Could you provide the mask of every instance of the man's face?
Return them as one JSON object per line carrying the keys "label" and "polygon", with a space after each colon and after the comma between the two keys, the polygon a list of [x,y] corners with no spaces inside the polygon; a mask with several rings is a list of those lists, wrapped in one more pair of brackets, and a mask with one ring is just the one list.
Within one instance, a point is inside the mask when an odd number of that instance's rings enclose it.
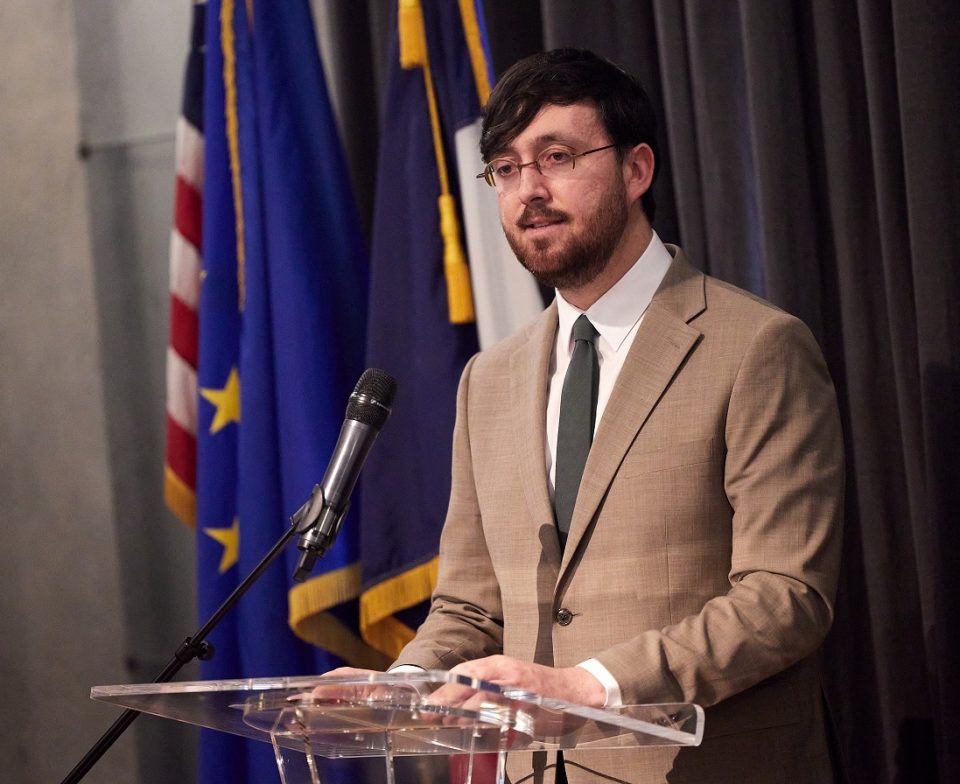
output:
{"label": "man's face", "polygon": [[[628,199],[615,148],[576,159],[574,169],[563,177],[546,178],[533,166],[523,167],[518,187],[510,192],[498,194],[501,222],[508,242],[521,264],[545,285],[563,290],[579,288],[592,281],[605,267],[621,239],[628,219]],[[568,106],[546,105],[533,120],[497,157],[508,157],[520,162],[533,161],[544,149],[557,147],[575,154],[608,144],[610,140],[592,104],[581,103]]]}

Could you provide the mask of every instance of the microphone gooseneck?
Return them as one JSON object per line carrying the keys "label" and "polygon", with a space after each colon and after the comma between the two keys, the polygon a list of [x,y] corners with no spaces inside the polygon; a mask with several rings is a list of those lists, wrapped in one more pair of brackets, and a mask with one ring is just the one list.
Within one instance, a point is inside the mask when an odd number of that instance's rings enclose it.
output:
{"label": "microphone gooseneck", "polygon": [[310,498],[290,519],[301,535],[298,544],[301,554],[293,578],[301,583],[312,570],[316,560],[324,554],[334,542],[350,503],[351,496],[368,453],[390,413],[396,389],[396,380],[386,371],[371,368],[366,370],[359,379],[348,401],[345,419],[337,442],[321,483],[315,486]]}

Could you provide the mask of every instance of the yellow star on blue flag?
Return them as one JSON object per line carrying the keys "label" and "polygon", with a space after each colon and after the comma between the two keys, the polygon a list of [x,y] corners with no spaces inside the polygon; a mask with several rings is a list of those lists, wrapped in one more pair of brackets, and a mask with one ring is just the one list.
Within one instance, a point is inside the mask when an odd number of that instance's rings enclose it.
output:
{"label": "yellow star on blue flag", "polygon": [[213,388],[202,388],[199,393],[208,401],[216,407],[216,411],[210,427],[210,433],[216,433],[232,422],[240,423],[240,386],[237,368],[232,367],[224,388],[219,389]]}
{"label": "yellow star on blue flag", "polygon": [[[248,559],[266,553],[287,530],[287,518],[309,496],[337,440],[343,417],[342,407],[363,367],[368,263],[362,228],[348,185],[349,176],[327,94],[309,0],[274,3],[208,0],[194,7],[206,24],[199,41],[204,42],[202,244],[203,281],[198,312],[197,527],[197,603],[200,616],[212,615],[245,575]],[[277,562],[209,637],[218,654],[200,665],[201,678],[212,680],[324,672],[348,660],[358,666],[377,667],[356,632],[359,579],[357,523],[341,534],[313,575],[326,586],[310,593],[310,614],[291,630],[290,572]],[[275,781],[277,768],[270,745],[223,733],[203,733],[198,756],[198,783]]]}
{"label": "yellow star on blue flag", "polygon": [[235,518],[230,528],[204,528],[204,533],[220,543],[224,548],[218,570],[221,575],[237,563],[239,556],[239,519]]}

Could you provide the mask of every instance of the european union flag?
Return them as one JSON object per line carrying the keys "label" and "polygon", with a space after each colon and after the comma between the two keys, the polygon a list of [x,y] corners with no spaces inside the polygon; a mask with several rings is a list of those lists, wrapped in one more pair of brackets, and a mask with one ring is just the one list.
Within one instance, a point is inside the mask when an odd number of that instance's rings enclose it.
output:
{"label": "european union flag", "polygon": [[[289,0],[268,5],[237,0],[209,0],[206,11],[204,204],[200,317],[197,503],[199,616],[206,619],[287,529],[288,520],[323,474],[340,429],[347,398],[362,369],[367,289],[366,253],[326,89],[308,0]],[[310,581],[291,588],[297,550],[291,547],[259,580],[212,636],[217,655],[201,667],[204,679],[320,673],[346,660],[361,664],[378,664],[354,632],[359,581],[357,526],[349,521]],[[201,782],[263,782],[278,778],[270,746],[206,732],[201,745]]]}
{"label": "european union flag", "polygon": [[[439,536],[449,496],[451,448],[457,383],[467,358],[478,349],[478,326],[483,345],[503,337],[543,309],[537,286],[511,255],[498,224],[495,194],[473,176],[483,167],[478,150],[480,106],[489,93],[490,73],[479,6],[472,1],[406,0],[400,3],[390,50],[374,214],[367,358],[370,365],[385,368],[397,378],[398,392],[389,426],[385,428],[361,478],[363,510],[361,626],[365,640],[393,658],[412,637],[434,585]],[[470,249],[469,269],[463,247]]]}

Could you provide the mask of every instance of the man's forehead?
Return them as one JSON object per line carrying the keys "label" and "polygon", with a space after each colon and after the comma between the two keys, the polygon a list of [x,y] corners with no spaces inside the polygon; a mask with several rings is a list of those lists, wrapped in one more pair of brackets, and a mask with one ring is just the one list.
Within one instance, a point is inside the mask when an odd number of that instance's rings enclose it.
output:
{"label": "man's forehead", "polygon": [[604,134],[604,128],[594,103],[586,101],[568,105],[545,104],[530,123],[505,145],[504,151],[514,151],[542,146],[554,142],[581,142]]}

